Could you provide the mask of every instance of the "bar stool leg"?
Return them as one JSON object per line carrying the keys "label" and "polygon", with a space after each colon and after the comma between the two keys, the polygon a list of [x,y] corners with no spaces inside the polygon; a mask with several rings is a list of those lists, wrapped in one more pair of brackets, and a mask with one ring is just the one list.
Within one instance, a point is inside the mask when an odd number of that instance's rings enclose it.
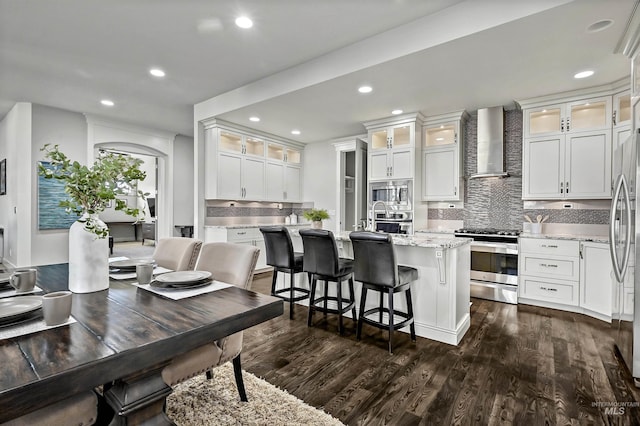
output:
{"label": "bar stool leg", "polygon": [[349,303],[353,303],[352,310],[352,315],[353,321],[357,321],[356,311],[355,306],[355,299],[354,284],[353,277],[350,277],[349,282],[350,299]]}
{"label": "bar stool leg", "polygon": [[361,335],[366,301],[367,289],[364,283],[362,285],[360,305],[360,311],[357,324],[357,331],[356,336],[357,340],[361,340]]}
{"label": "bar stool leg", "polygon": [[343,325],[342,304],[342,283],[339,279],[337,282],[337,307],[339,318],[338,330],[340,335],[344,334],[343,333]]}
{"label": "bar stool leg", "polygon": [[311,288],[310,299],[308,317],[308,326],[311,326],[312,316],[314,312],[315,308],[314,302],[315,298],[316,285],[317,281],[315,275],[312,275],[311,282]]}
{"label": "bar stool leg", "polygon": [[394,293],[392,288],[388,288],[389,300],[389,354],[392,354],[392,342],[393,330],[394,318],[393,297]]}
{"label": "bar stool leg", "polygon": [[[409,286],[405,292],[407,304],[407,309],[409,318],[413,318],[413,308],[412,303],[411,290]],[[416,343],[415,325],[414,321],[410,324],[410,328],[411,340]]]}
{"label": "bar stool leg", "polygon": [[384,291],[380,290],[379,295],[379,323],[382,323],[383,321],[383,308],[384,302],[383,304],[384,295]]}
{"label": "bar stool leg", "polygon": [[327,315],[327,313],[328,305],[327,307],[328,299],[328,281],[326,280],[324,280],[324,301],[323,305],[324,311],[324,316],[326,319]]}
{"label": "bar stool leg", "polygon": [[294,281],[295,275],[293,271],[294,270],[291,270],[290,275],[290,304],[289,308],[290,312],[290,320],[294,319],[293,318],[294,297]]}
{"label": "bar stool leg", "polygon": [[271,295],[275,295],[277,278],[277,273],[278,271],[274,268],[272,276],[272,282],[271,291]]}

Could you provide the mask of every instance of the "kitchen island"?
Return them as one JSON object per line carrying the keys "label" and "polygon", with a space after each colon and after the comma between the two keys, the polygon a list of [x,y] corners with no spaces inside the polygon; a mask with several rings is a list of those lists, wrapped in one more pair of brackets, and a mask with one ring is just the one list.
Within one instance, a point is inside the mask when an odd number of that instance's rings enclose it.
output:
{"label": "kitchen island", "polygon": [[[470,239],[462,238],[425,238],[418,235],[414,236],[394,235],[393,240],[396,247],[397,260],[399,264],[415,267],[419,273],[419,279],[413,283],[411,288],[413,300],[416,335],[454,345],[458,344],[470,326]],[[348,231],[335,235],[340,257],[354,258]],[[295,251],[303,252],[303,245],[297,229],[290,229],[292,239]],[[356,307],[359,307],[361,285],[356,280],[354,284],[356,296]],[[297,274],[298,285],[309,288],[305,274]],[[406,301],[398,296],[395,301],[399,309],[406,310]],[[283,274],[279,274],[278,286],[288,285],[288,278]],[[367,304],[366,309],[376,306],[372,297]],[[298,303],[307,305],[309,301],[305,300]],[[400,331],[408,332],[408,327]]]}

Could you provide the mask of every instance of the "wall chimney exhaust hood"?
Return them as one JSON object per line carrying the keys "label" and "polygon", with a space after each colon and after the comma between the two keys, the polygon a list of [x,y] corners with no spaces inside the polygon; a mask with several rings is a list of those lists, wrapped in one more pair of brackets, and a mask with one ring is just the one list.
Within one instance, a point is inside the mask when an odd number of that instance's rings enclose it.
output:
{"label": "wall chimney exhaust hood", "polygon": [[504,148],[504,111],[502,106],[497,106],[478,110],[477,127],[477,173],[469,176],[469,179],[476,178],[507,177],[510,175],[505,171]]}

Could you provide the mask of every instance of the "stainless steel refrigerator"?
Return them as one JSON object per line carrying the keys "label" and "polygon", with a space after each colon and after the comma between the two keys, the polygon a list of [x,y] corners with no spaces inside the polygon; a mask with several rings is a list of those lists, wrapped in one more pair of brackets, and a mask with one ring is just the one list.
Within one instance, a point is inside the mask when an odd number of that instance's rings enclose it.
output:
{"label": "stainless steel refrigerator", "polygon": [[615,279],[613,290],[613,306],[612,325],[617,348],[634,379],[636,386],[640,388],[640,251],[635,248],[640,246],[640,232],[636,232],[635,224],[640,222],[640,211],[637,207],[638,183],[640,179],[640,162],[638,158],[640,151],[637,146],[640,141],[639,128],[634,128],[627,139],[614,150],[613,165],[615,181],[610,214],[610,227],[609,232],[610,250]]}

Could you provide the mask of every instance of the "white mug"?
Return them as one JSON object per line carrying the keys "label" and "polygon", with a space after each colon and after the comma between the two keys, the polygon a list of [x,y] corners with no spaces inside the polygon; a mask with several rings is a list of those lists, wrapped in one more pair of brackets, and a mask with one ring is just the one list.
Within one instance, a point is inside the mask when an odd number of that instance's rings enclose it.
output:
{"label": "white mug", "polygon": [[136,276],[138,284],[144,285],[150,283],[152,279],[154,266],[152,263],[141,263],[136,265]]}
{"label": "white mug", "polygon": [[19,269],[14,271],[10,277],[9,281],[11,286],[15,289],[17,293],[24,293],[33,291],[37,280],[37,270],[32,268],[28,269]]}
{"label": "white mug", "polygon": [[66,322],[71,314],[72,300],[72,291],[58,291],[43,295],[43,304],[42,306],[44,319],[47,326],[52,326],[62,324]]}

